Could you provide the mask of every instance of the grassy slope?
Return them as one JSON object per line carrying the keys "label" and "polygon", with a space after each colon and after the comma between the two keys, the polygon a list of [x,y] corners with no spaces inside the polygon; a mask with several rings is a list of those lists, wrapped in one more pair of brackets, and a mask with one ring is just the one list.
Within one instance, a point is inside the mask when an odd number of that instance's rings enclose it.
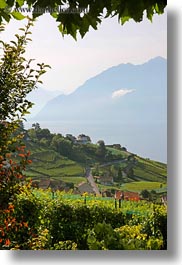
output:
{"label": "grassy slope", "polygon": [[[84,166],[82,164],[69,159],[48,148],[39,146],[39,147],[31,142],[29,142],[27,147],[31,152],[31,158],[33,162],[27,169],[26,175],[34,178],[39,179],[43,177],[49,177],[52,179],[58,179],[63,181],[72,183],[77,184],[86,180],[84,176],[85,172]],[[163,188],[166,187],[167,177],[167,169],[166,164],[150,160],[144,159],[138,156],[135,156],[137,162],[133,164],[134,176],[127,178],[126,183],[121,186],[122,190],[140,191],[144,189],[152,190],[153,189],[159,189],[161,184]],[[127,166],[129,163],[127,160],[128,156],[132,154],[130,152],[117,150],[109,147],[108,150],[112,153],[118,156],[122,156],[123,162],[118,161],[118,165],[123,168]],[[104,166],[105,170],[107,171],[108,166]],[[97,148],[94,144],[92,148]],[[112,186],[107,186],[107,188],[112,188]],[[89,157],[93,159],[93,155]]]}
{"label": "grassy slope", "polygon": [[167,169],[166,164],[150,160],[147,160],[140,157],[137,157],[137,159],[138,163],[134,166],[134,175],[135,175],[137,179],[135,180],[145,181],[143,180],[149,181],[166,183],[167,179]]}
{"label": "grassy slope", "polygon": [[[105,190],[112,188],[117,189],[122,189],[120,190],[139,192],[145,189],[150,190],[154,190],[157,192],[165,192],[167,189],[167,168],[166,164],[159,162],[147,159],[137,156],[135,156],[136,162],[137,163],[133,163],[133,167],[134,175],[125,179],[126,184],[125,182],[119,187],[114,182],[113,186],[109,186],[101,185],[99,184],[100,189]],[[117,150],[109,147],[108,150],[114,154],[119,155],[119,154],[123,156],[124,161],[117,164],[122,168],[125,168],[129,163],[127,160],[128,156],[132,154],[129,152]],[[110,168],[106,165],[105,169],[106,171]]]}
{"label": "grassy slope", "polygon": [[137,192],[147,189],[145,190],[160,190],[162,187],[164,191],[166,187],[166,184],[162,184],[158,182],[152,182],[140,181],[138,182],[133,182],[124,184],[123,188],[121,189],[125,190]]}
{"label": "grassy slope", "polygon": [[[80,177],[79,178],[84,176],[84,170],[83,166],[67,158],[60,155],[56,152],[53,150],[48,149],[41,147],[36,148],[35,144],[29,143],[29,145],[27,148],[31,149],[31,154],[30,159],[32,160],[32,164],[31,165],[27,167],[26,175],[32,177],[40,177],[38,178],[45,177],[49,177],[55,179],[60,179],[63,177],[72,177],[72,179],[76,177]],[[76,181],[70,181],[74,183]]]}

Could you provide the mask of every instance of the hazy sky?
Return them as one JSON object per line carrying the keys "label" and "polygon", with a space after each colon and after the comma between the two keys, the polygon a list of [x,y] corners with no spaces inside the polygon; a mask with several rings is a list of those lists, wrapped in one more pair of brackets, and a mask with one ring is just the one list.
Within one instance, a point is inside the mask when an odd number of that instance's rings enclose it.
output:
{"label": "hazy sky", "polygon": [[[52,17],[48,14],[40,17],[37,21],[32,29],[32,42],[28,45],[27,54],[27,58],[35,58],[37,62],[43,62],[51,65],[52,69],[47,72],[43,79],[43,87],[48,90],[58,90],[62,93],[70,93],[92,76],[96,75],[109,67],[123,63],[128,63],[140,64],[156,56],[161,56],[166,58],[167,50],[167,14],[159,15],[155,15],[152,23],[146,19],[140,23],[136,23],[132,20],[123,26],[118,23],[117,18],[111,18],[104,20],[97,31],[90,28],[90,30],[83,39],[79,38],[77,42],[70,36],[65,36],[64,39],[56,27],[56,23]],[[5,32],[0,35],[3,40],[11,40],[13,36],[22,25],[26,24],[26,20],[20,21],[12,20],[6,28]]]}

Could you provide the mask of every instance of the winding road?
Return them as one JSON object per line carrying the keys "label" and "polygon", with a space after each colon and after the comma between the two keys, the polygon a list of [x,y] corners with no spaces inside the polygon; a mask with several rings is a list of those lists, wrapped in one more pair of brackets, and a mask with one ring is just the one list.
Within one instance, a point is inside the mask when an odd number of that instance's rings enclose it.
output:
{"label": "winding road", "polygon": [[100,193],[98,188],[95,182],[91,172],[91,168],[87,168],[86,171],[86,177],[88,181],[92,187],[94,192],[95,192],[96,195],[101,195],[101,193]]}
{"label": "winding road", "polygon": [[[85,175],[88,181],[96,195],[101,195],[101,194],[96,183],[95,182],[91,172],[91,168],[89,167],[87,167],[86,170],[86,175]],[[99,166],[100,167],[104,167],[109,165],[118,164],[116,163],[126,162],[127,160],[127,158],[124,158],[126,159],[111,161],[112,162],[107,162]]]}

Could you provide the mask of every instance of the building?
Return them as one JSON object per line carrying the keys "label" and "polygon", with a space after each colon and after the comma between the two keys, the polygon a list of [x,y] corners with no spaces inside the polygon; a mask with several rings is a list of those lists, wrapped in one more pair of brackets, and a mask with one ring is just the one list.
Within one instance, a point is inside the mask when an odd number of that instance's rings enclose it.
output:
{"label": "building", "polygon": [[38,186],[39,188],[44,189],[44,190],[49,188],[51,183],[50,179],[41,179]]}
{"label": "building", "polygon": [[91,141],[90,137],[83,134],[82,134],[78,136],[77,139],[77,143],[80,144],[86,144],[91,143]]}
{"label": "building", "polygon": [[80,194],[86,193],[84,192],[91,194],[89,193],[94,194],[95,194],[94,190],[93,189],[89,183],[81,182],[83,183],[80,183],[77,187],[78,190]]}
{"label": "building", "polygon": [[135,192],[125,191],[116,191],[115,193],[115,197],[116,199],[120,199],[132,201],[139,201],[140,199],[139,193]]}
{"label": "building", "polygon": [[104,175],[106,176],[100,176],[100,184],[109,186],[113,184],[113,177],[108,175]]}

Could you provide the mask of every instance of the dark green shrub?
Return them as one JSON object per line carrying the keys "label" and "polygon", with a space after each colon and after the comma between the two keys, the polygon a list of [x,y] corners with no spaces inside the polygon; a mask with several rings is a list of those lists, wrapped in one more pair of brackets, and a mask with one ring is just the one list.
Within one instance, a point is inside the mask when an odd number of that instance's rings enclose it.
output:
{"label": "dark green shrub", "polygon": [[88,246],[90,250],[120,250],[124,249],[122,244],[120,242],[120,237],[118,233],[114,231],[111,225],[104,222],[103,223],[99,223],[95,225],[93,229],[89,230],[88,231],[88,236],[87,240]]}

